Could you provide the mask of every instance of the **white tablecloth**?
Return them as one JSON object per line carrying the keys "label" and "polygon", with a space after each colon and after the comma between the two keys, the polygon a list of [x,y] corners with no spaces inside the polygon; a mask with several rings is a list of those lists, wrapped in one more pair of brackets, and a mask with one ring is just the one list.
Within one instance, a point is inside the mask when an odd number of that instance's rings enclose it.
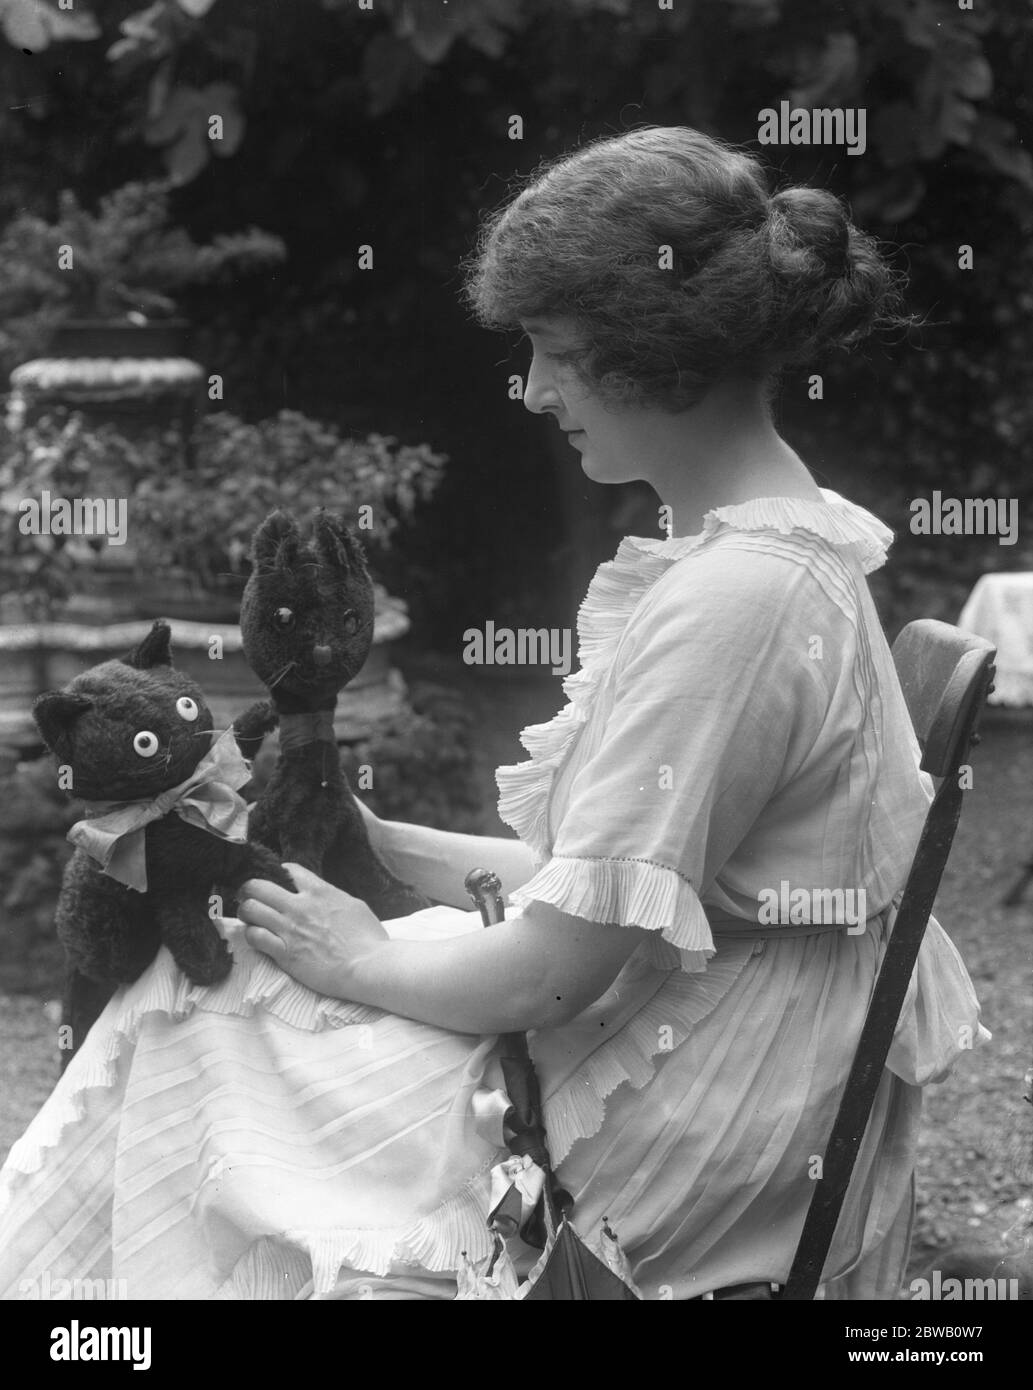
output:
{"label": "white tablecloth", "polygon": [[957,626],[994,643],[998,648],[995,690],[988,699],[991,704],[1018,706],[1033,704],[1033,571],[985,574],[978,580],[963,608]]}

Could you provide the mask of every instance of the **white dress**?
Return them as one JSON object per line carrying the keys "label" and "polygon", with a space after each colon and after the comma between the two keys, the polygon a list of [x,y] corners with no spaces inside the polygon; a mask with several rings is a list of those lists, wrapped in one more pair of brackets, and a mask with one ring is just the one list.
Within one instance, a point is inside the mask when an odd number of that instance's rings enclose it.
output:
{"label": "white dress", "polygon": [[[524,731],[530,761],[499,771],[500,813],[533,850],[539,867],[509,909],[539,900],[591,921],[639,925],[651,933],[603,997],[569,1024],[532,1034],[552,1157],[575,1200],[575,1224],[591,1241],[608,1216],[646,1298],[686,1298],[726,1284],[786,1277],[876,973],[888,923],[912,858],[931,792],[863,573],[882,563],[891,534],[873,516],[827,492],[822,502],[769,498],[709,513],[699,536],[658,542],[629,538],[595,576],[579,616],[580,669],[563,683],[570,703],[550,722]],[[117,994],[0,1174],[0,1297],[39,1296],[40,1279],[116,1279],[128,1298],[453,1297],[461,1254],[486,1255],[490,1166],[500,1158],[504,1097],[493,1037],[472,1038],[315,995],[247,947],[231,927],[236,967],[221,987],[191,988],[164,951],[140,980]],[[940,925],[930,923],[828,1263],[825,1298],[893,1298],[902,1277],[910,1235],[914,1154],[921,1088],[987,1034],[966,971]],[[795,891],[861,906],[848,929],[799,928]],[[475,915],[441,907],[390,925],[400,935],[477,930]],[[759,903],[781,903],[775,922],[758,930]]]}

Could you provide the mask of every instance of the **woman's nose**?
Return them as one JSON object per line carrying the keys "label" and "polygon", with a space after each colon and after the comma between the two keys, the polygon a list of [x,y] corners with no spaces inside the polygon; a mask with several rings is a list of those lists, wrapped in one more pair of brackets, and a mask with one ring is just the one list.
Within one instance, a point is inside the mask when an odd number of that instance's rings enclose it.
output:
{"label": "woman's nose", "polygon": [[329,645],[321,644],[316,644],[313,649],[313,655],[315,663],[320,666],[324,666],[330,663],[332,655],[332,650]]}
{"label": "woman's nose", "polygon": [[562,403],[555,389],[549,380],[547,374],[540,369],[536,361],[532,361],[524,391],[523,402],[526,408],[533,413],[544,413],[551,409],[557,412],[561,409]]}

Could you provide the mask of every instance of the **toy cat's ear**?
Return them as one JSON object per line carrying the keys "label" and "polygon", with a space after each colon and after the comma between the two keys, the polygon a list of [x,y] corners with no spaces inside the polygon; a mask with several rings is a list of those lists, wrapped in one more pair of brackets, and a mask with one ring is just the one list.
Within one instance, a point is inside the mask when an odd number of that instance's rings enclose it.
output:
{"label": "toy cat's ear", "polygon": [[63,742],[75,720],[92,707],[92,701],[83,696],[63,691],[51,691],[39,695],[34,702],[32,710],[33,716],[44,742],[52,751]]}
{"label": "toy cat's ear", "polygon": [[151,630],[136,648],[122,659],[123,663],[140,670],[144,670],[160,665],[171,666],[172,662],[170,646],[171,630],[167,622],[158,619],[153,625]]}
{"label": "toy cat's ear", "polygon": [[281,568],[291,568],[296,560],[300,536],[296,521],[290,514],[282,510],[276,510],[266,517],[254,534],[252,545],[252,561],[257,571],[265,573]]}
{"label": "toy cat's ear", "polygon": [[313,525],[317,546],[324,560],[349,572],[355,572],[359,575],[364,575],[366,569],[364,552],[357,538],[340,516],[319,508],[315,513]]}

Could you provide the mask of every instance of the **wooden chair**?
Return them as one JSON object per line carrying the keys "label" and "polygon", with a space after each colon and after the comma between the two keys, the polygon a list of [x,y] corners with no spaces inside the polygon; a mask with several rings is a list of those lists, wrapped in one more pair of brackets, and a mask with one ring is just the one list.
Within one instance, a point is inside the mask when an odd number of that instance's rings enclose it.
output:
{"label": "wooden chair", "polygon": [[961,770],[967,763],[970,747],[979,741],[975,727],[992,686],[996,650],[989,642],[940,621],[921,619],[904,627],[891,649],[903,692],[922,752],[921,768],[940,782],[927,816],[884,955],[854,1059],[824,1156],[823,1175],[816,1184],[790,1274],[777,1298],[795,1301],[813,1299],[816,1292],[919,950],[960,817],[962,799]]}

